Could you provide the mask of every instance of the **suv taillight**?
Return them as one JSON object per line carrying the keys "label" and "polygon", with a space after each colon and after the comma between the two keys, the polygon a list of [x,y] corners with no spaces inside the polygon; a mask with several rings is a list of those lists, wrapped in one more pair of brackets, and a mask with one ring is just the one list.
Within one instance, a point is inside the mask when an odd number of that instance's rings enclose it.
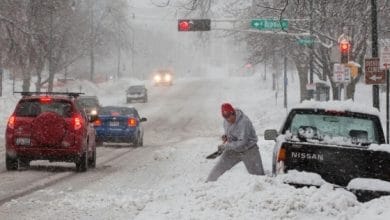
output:
{"label": "suv taillight", "polygon": [[47,104],[51,102],[52,100],[53,99],[49,96],[41,96],[40,99],[40,103],[45,104]]}
{"label": "suv taillight", "polygon": [[12,129],[14,128],[16,119],[15,115],[13,115],[9,118],[8,123],[8,127]]}
{"label": "suv taillight", "polygon": [[83,117],[82,119],[81,115],[77,114],[73,116],[72,121],[74,130],[78,130],[82,127],[83,121]]}
{"label": "suv taillight", "polygon": [[135,118],[129,118],[128,121],[128,126],[132,127],[136,127],[137,126],[137,122]]}

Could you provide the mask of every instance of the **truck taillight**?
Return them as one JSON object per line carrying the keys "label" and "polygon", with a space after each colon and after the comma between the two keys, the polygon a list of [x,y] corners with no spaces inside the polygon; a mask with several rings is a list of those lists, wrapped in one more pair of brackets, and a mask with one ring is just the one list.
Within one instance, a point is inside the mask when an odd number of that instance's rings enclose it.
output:
{"label": "truck taillight", "polygon": [[276,170],[277,174],[281,174],[285,173],[284,171],[285,167],[286,153],[286,149],[282,146],[279,150],[277,155]]}
{"label": "truck taillight", "polygon": [[128,126],[132,127],[136,127],[137,126],[137,122],[135,118],[129,118],[128,121]]}
{"label": "truck taillight", "polygon": [[15,115],[13,115],[9,118],[8,123],[8,127],[12,129],[14,128],[16,119]]}
{"label": "truck taillight", "polygon": [[78,130],[82,127],[83,119],[81,116],[82,115],[76,114],[75,117],[74,115],[72,120],[74,129],[74,130]]}
{"label": "truck taillight", "polygon": [[281,147],[279,150],[278,154],[277,159],[278,162],[283,161],[285,161],[286,157],[286,152],[285,148]]}

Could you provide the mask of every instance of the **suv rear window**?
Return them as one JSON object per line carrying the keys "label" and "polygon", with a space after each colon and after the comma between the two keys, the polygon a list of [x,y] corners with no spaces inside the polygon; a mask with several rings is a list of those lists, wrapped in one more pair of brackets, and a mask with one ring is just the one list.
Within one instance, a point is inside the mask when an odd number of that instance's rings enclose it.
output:
{"label": "suv rear window", "polygon": [[43,103],[38,99],[33,99],[29,100],[21,100],[17,106],[15,111],[15,115],[21,117],[35,117],[39,115],[40,113],[45,112],[52,111],[50,112],[55,112],[63,117],[71,117],[72,115],[72,107],[71,103],[64,100],[52,100],[51,102],[47,103]]}

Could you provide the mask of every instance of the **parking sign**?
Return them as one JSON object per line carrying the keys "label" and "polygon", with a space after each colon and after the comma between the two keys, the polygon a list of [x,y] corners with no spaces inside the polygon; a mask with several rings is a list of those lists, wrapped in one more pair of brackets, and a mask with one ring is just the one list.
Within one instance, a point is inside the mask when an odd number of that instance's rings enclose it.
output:
{"label": "parking sign", "polygon": [[[333,74],[333,81],[335,82],[342,83],[346,82],[345,77],[346,73],[345,75],[346,70],[344,70],[349,68],[345,68],[344,65],[336,63],[335,65],[334,63]],[[349,74],[349,78],[350,80],[350,76]]]}
{"label": "parking sign", "polygon": [[388,69],[390,66],[390,46],[383,46],[385,47],[381,47],[380,60],[380,68],[386,68],[386,64]]}

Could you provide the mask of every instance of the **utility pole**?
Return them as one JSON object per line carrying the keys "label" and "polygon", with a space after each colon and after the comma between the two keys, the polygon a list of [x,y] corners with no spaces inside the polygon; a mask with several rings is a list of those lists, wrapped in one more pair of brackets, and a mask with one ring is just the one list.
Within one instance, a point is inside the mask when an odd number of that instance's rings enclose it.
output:
{"label": "utility pole", "polygon": [[[313,43],[309,45],[310,50],[309,61],[309,83],[312,84],[313,84],[313,55],[314,43]],[[312,0],[308,2],[310,2],[310,25],[309,29],[310,35],[310,39],[313,39],[313,4],[313,0]],[[314,90],[309,90],[308,93],[309,99],[311,99],[313,98],[313,94]]]}
{"label": "utility pole", "polygon": [[118,40],[118,52],[117,56],[118,54],[117,60],[118,58],[117,67],[117,78],[118,80],[121,76],[120,69],[121,53],[121,49],[120,40]]}
{"label": "utility pole", "polygon": [[49,45],[49,55],[48,53],[49,59],[49,74],[48,87],[48,91],[51,92],[53,91],[53,82],[54,78],[53,65],[52,53],[53,47],[53,15],[54,7],[53,2],[49,9],[50,17],[50,22]]}
{"label": "utility pole", "polygon": [[93,13],[94,7],[94,0],[89,0],[90,18],[90,81],[93,81],[94,79],[94,63],[95,65],[94,58],[94,43],[95,39],[94,32],[94,11]]}
{"label": "utility pole", "polygon": [[287,72],[287,53],[285,53],[284,56],[284,108],[287,108],[287,87],[288,83]]}
{"label": "utility pole", "polygon": [[[372,39],[372,58],[374,58],[378,57],[378,39],[377,20],[377,4],[376,0],[371,0],[371,13],[372,31],[371,35]],[[373,85],[372,96],[373,94],[373,107],[378,108],[376,109],[380,110],[379,97],[379,85]]]}
{"label": "utility pole", "polygon": [[266,81],[267,69],[267,59],[265,59],[264,62],[264,70],[263,81]]}
{"label": "utility pole", "polygon": [[3,85],[2,87],[3,79],[3,70],[0,66],[0,98],[2,95],[2,91]]}

